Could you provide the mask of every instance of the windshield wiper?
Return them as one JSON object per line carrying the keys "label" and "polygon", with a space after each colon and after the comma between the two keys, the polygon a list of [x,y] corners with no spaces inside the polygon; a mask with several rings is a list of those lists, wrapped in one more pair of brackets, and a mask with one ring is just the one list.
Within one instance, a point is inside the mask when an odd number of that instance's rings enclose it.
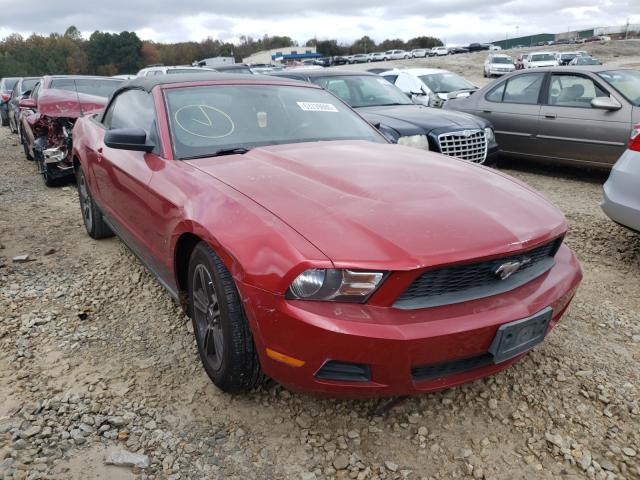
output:
{"label": "windshield wiper", "polygon": [[186,157],[183,157],[182,160],[187,160],[203,158],[220,156],[236,154],[244,154],[250,151],[250,149],[243,147],[236,147],[232,148],[221,149],[210,153],[205,154]]}

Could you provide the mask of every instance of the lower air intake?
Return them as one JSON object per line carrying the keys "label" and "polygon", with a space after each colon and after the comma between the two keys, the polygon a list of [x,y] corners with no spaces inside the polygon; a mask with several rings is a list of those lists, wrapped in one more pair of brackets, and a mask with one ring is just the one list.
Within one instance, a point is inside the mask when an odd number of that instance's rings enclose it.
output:
{"label": "lower air intake", "polygon": [[342,362],[330,360],[325,363],[315,375],[316,378],[324,380],[344,381],[361,382],[367,382],[371,379],[369,366],[361,364]]}

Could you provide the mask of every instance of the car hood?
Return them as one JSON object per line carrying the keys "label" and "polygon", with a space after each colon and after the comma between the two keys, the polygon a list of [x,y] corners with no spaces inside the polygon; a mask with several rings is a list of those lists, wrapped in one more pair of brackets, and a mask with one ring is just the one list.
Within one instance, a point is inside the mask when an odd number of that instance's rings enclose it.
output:
{"label": "car hood", "polygon": [[447,129],[454,130],[474,128],[483,128],[490,126],[488,122],[476,116],[460,112],[450,111],[419,105],[400,105],[396,106],[372,107],[362,107],[354,109],[372,124],[380,123],[397,131],[402,136],[420,134],[426,134],[435,129]]}
{"label": "car hood", "polygon": [[245,154],[189,160],[190,165],[228,185],[264,207],[306,238],[339,267],[405,270],[511,252],[555,238],[566,231],[566,223],[562,214],[539,194],[508,177],[490,169],[440,155],[402,146],[358,141],[342,141],[293,144],[256,148]]}
{"label": "car hood", "polygon": [[51,117],[64,117],[75,118],[99,111],[106,105],[108,99],[102,97],[81,93],[58,89],[48,89],[43,91],[38,100],[38,111],[42,114]]}

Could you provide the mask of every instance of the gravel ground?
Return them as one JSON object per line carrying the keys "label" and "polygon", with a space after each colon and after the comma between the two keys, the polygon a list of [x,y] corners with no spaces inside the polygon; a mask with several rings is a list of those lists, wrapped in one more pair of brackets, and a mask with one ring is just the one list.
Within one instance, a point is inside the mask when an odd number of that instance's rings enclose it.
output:
{"label": "gravel ground", "polygon": [[[577,252],[585,273],[583,284],[562,322],[546,341],[516,365],[492,377],[439,393],[412,397],[380,417],[373,413],[384,401],[340,401],[293,394],[274,383],[242,397],[223,394],[210,383],[200,365],[189,321],[118,239],[92,241],[83,230],[75,185],[47,190],[32,164],[25,160],[15,136],[0,129],[0,441],[0,479],[272,479],[395,479],[640,478],[640,236],[611,223],[598,208],[604,175],[507,163],[504,170],[539,189],[566,214],[572,226],[566,242]],[[29,261],[17,264],[12,257],[29,254]]]}

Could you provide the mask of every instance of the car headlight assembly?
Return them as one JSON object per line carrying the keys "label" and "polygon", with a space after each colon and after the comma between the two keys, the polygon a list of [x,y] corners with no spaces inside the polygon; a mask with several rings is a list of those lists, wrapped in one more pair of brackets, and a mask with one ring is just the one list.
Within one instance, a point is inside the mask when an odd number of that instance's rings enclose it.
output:
{"label": "car headlight assembly", "polygon": [[488,127],[484,129],[485,137],[488,144],[490,143],[494,143],[495,141],[495,135],[493,129],[489,127]]}
{"label": "car headlight assembly", "polygon": [[403,136],[399,138],[397,142],[398,144],[410,147],[423,149],[425,150],[429,150],[429,143],[428,139],[426,135],[414,135],[410,136]]}
{"label": "car headlight assembly", "polygon": [[328,269],[312,268],[304,271],[295,278],[288,289],[285,296],[290,299],[327,301],[364,303],[375,291],[386,276],[386,272],[366,271],[343,269]]}

